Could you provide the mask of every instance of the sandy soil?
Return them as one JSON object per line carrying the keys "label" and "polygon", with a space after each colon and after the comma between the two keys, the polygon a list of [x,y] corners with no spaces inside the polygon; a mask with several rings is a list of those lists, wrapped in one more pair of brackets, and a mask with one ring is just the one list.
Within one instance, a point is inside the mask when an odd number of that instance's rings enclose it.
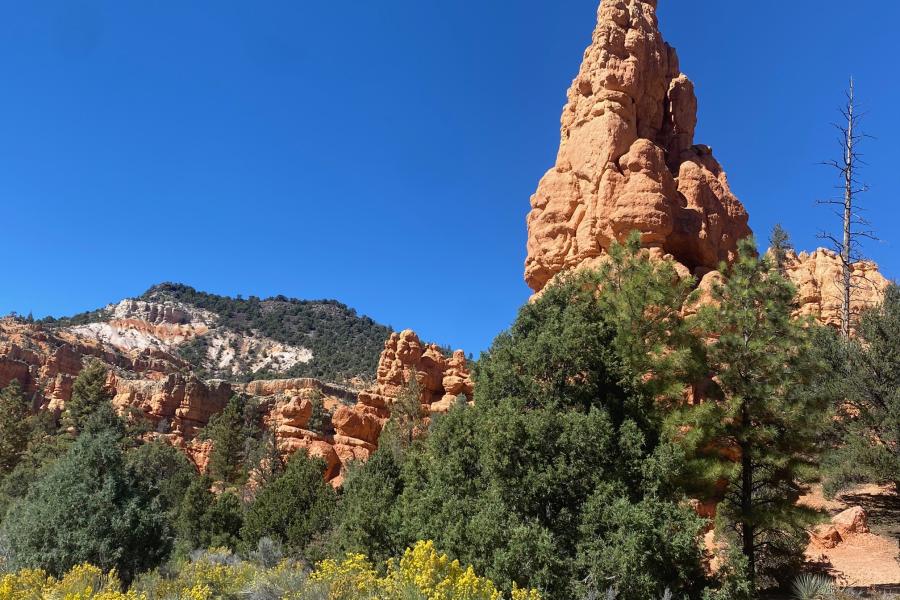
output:
{"label": "sandy soil", "polygon": [[868,485],[852,489],[830,501],[824,498],[820,487],[816,486],[799,501],[803,504],[824,510],[831,515],[853,506],[862,506],[867,512],[870,532],[851,535],[834,548],[826,549],[812,543],[807,549],[807,559],[811,568],[824,571],[835,578],[843,585],[854,587],[867,587],[876,586],[887,591],[894,591],[894,586],[900,587],[900,570],[898,538],[900,531],[900,497],[892,487]]}

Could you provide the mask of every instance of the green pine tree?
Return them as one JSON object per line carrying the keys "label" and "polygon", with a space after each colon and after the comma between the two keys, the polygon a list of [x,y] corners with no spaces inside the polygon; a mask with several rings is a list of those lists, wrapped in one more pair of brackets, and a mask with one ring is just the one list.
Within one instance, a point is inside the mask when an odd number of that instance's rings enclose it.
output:
{"label": "green pine tree", "polygon": [[312,412],[307,427],[310,430],[320,434],[324,434],[333,433],[332,423],[331,419],[332,415],[325,407],[324,402],[324,394],[318,389],[313,389],[310,396],[310,401],[312,405]]}
{"label": "green pine tree", "polygon": [[261,539],[265,537],[278,541],[291,551],[303,553],[330,527],[336,500],[335,491],[323,480],[324,466],[322,460],[310,458],[304,451],[298,451],[291,457],[283,474],[261,490],[247,511],[242,530],[242,538],[247,547],[255,548]]}
{"label": "green pine tree", "polygon": [[770,250],[773,264],[783,275],[788,254],[794,251],[793,243],[791,243],[789,234],[784,230],[780,224],[776,224],[774,227],[770,236]]}
{"label": "green pine tree", "polygon": [[210,453],[208,465],[208,473],[214,480],[228,484],[240,484],[246,479],[247,471],[246,466],[248,434],[245,424],[245,413],[243,400],[238,396],[233,396],[229,401],[223,411],[212,418],[202,434],[212,441],[212,449]]}
{"label": "green pine tree", "polygon": [[425,413],[422,403],[421,389],[417,379],[417,373],[411,367],[406,374],[406,384],[391,406],[391,418],[390,429],[396,433],[396,440],[404,449],[412,446],[417,435],[421,433],[424,423]]}
{"label": "green pine tree", "polygon": [[252,468],[254,481],[264,487],[273,481],[284,472],[285,460],[279,445],[277,433],[278,424],[273,422],[268,429],[262,431],[258,440],[253,440],[248,461]]}
{"label": "green pine tree", "polygon": [[206,514],[215,499],[214,495],[210,490],[213,482],[207,475],[194,479],[184,492],[178,511],[178,515],[175,521],[179,548],[186,553],[199,549],[206,549],[210,547],[210,532],[207,531]]}
{"label": "green pine tree", "polygon": [[17,466],[26,450],[30,435],[30,429],[27,425],[27,421],[30,414],[30,406],[18,381],[14,381],[0,391],[0,477],[4,476],[9,473]]}
{"label": "green pine tree", "polygon": [[622,372],[630,378],[629,385],[657,402],[665,400],[681,400],[686,384],[695,382],[703,373],[702,346],[686,325],[683,315],[685,306],[693,303],[697,294],[693,292],[695,278],[679,276],[672,262],[653,259],[647,251],[641,249],[640,235],[635,231],[624,244],[613,243],[609,251],[609,256],[592,278],[602,292],[598,297],[599,307],[614,330],[613,346],[622,364]]}
{"label": "green pine tree", "polygon": [[103,363],[96,359],[82,369],[74,382],[71,398],[66,404],[62,421],[64,426],[78,432],[82,430],[92,415],[104,406],[109,404],[114,396],[106,389],[107,369]]}
{"label": "green pine tree", "polygon": [[708,340],[708,367],[718,384],[720,396],[689,410],[676,425],[691,425],[684,439],[696,451],[697,467],[711,485],[724,480],[729,484],[718,513],[721,533],[732,536],[746,558],[750,583],[757,588],[770,584],[772,575],[789,576],[789,562],[798,559],[806,540],[804,530],[813,516],[794,504],[801,491],[798,485],[814,452],[824,420],[825,409],[822,400],[805,392],[823,370],[808,327],[791,316],[795,290],[772,265],[769,258],[758,259],[751,239],[739,245],[739,257],[733,265],[723,268],[725,280],[712,288],[712,304],[701,309],[697,321],[702,336]]}
{"label": "green pine tree", "polygon": [[831,493],[852,483],[871,482],[900,484],[900,288],[893,284],[886,292],[883,303],[863,313],[856,338],[841,342],[837,352],[833,353],[832,370],[842,376],[834,378],[840,385],[835,410],[841,418],[833,421],[841,434],[840,447],[826,460],[830,475],[825,488]]}

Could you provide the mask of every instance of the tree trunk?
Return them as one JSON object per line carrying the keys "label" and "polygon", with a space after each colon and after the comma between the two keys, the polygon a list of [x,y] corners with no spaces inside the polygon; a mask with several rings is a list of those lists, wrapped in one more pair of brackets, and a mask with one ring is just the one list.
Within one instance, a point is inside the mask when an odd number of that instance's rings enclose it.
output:
{"label": "tree trunk", "polygon": [[[740,442],[741,456],[741,492],[740,519],[742,539],[742,551],[748,562],[748,576],[752,589],[755,589],[755,527],[753,523],[753,461],[749,442]],[[748,409],[745,403],[741,410],[743,424],[744,428],[750,428],[750,418]]]}
{"label": "tree trunk", "polygon": [[752,472],[752,465],[747,453],[743,455],[747,458],[742,458],[742,500],[741,507],[742,519],[741,523],[742,535],[743,553],[748,562],[748,575],[751,585],[755,587],[755,528],[752,522],[752,485],[753,481]]}
{"label": "tree trunk", "polygon": [[849,91],[848,114],[848,127],[846,132],[845,155],[845,189],[843,223],[842,264],[842,336],[846,339],[850,337],[851,304],[851,256],[852,244],[851,233],[854,191],[853,187],[854,153],[853,149],[854,141],[854,99],[853,82],[851,78]]}

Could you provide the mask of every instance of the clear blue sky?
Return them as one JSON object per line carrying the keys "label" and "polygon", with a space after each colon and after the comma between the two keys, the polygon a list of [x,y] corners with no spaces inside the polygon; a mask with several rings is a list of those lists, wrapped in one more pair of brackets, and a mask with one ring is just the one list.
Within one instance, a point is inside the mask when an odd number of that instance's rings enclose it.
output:
{"label": "clear blue sky", "polygon": [[[381,322],[477,353],[508,325],[530,293],[522,280],[529,195],[556,155],[561,107],[595,23],[596,0],[325,1],[321,0],[214,1],[4,0],[0,4],[0,191],[2,206],[0,313],[69,314],[140,293],[157,281],[179,281],[213,293],[338,299]],[[680,52],[683,70],[696,82],[701,107],[698,141],[713,146],[761,239],[780,220],[801,248],[815,248],[817,230],[835,223],[813,200],[831,193],[832,175],[816,162],[835,156],[833,121],[848,75],[854,74],[869,113],[868,131],[878,137],[867,145],[870,216],[885,242],[865,248],[891,278],[900,274],[900,214],[895,207],[900,175],[899,79],[894,59],[900,2],[861,0],[850,18],[844,0],[779,1],[659,0],[663,34]]]}

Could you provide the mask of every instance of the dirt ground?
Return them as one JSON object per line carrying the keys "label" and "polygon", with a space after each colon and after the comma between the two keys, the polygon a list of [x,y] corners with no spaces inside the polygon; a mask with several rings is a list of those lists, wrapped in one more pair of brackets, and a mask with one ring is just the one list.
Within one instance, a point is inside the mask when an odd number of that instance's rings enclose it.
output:
{"label": "dirt ground", "polygon": [[801,503],[824,510],[832,516],[850,507],[860,506],[867,512],[870,533],[859,533],[849,536],[834,548],[825,548],[811,543],[806,552],[807,560],[810,570],[825,572],[835,578],[840,584],[848,587],[890,593],[900,593],[900,545],[900,496],[893,487],[868,485],[855,488],[830,501],[825,499],[819,486],[814,486],[807,495],[801,498]]}

